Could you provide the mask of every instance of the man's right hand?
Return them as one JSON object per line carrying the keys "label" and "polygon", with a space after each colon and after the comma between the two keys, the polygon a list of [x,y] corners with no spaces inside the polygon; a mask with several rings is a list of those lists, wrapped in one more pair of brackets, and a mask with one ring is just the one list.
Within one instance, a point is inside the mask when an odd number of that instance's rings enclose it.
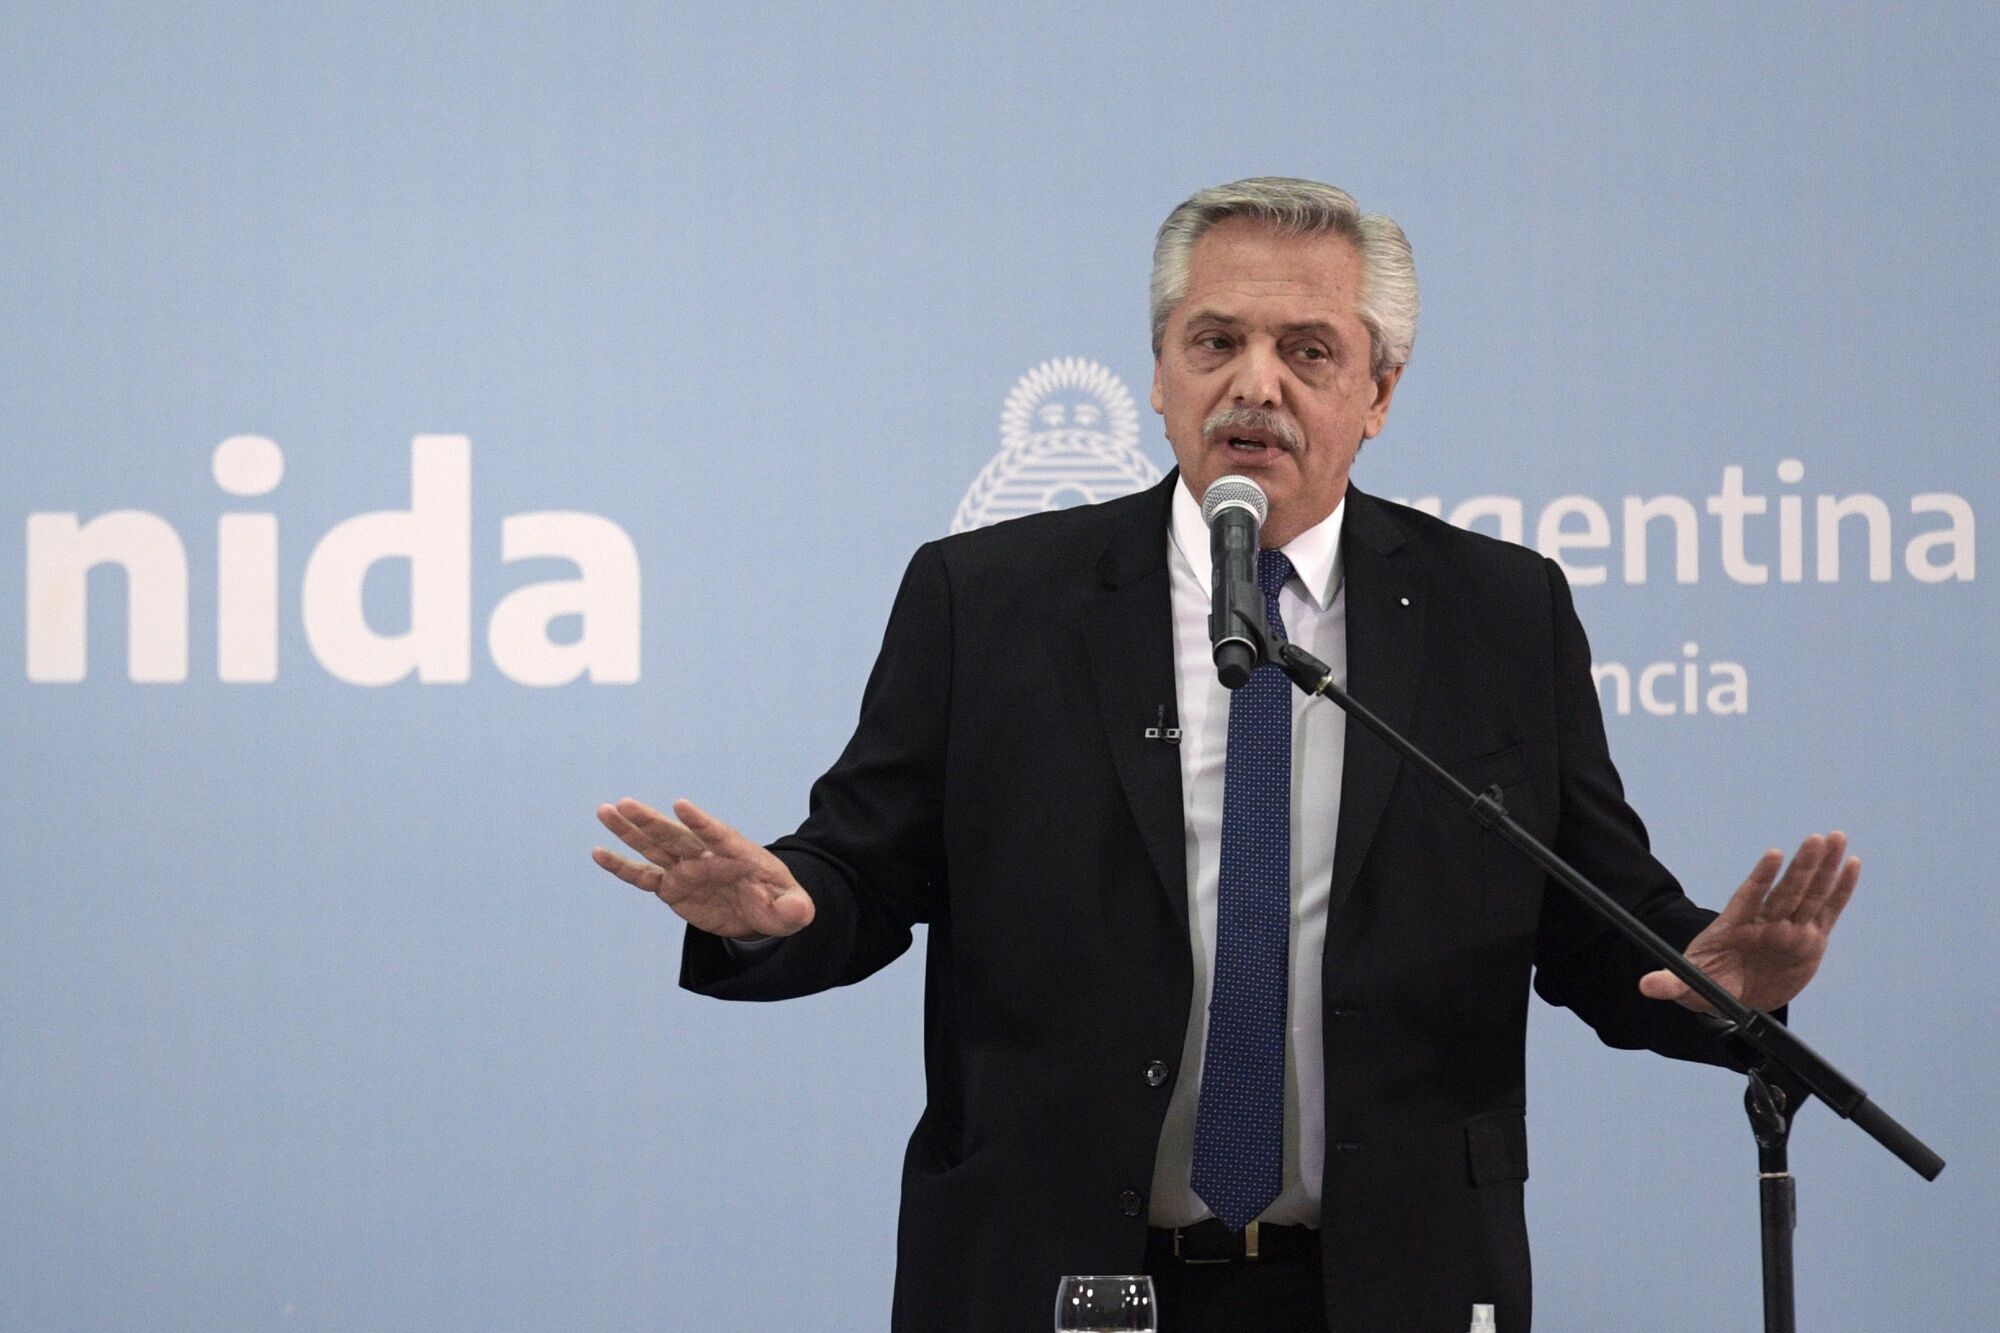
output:
{"label": "man's right hand", "polygon": [[744,941],[793,935],[811,922],[815,910],[812,900],[780,860],[730,826],[684,800],[674,803],[675,820],[630,797],[597,808],[599,822],[645,860],[634,861],[599,846],[591,857],[602,869],[658,897],[693,927],[723,938]]}

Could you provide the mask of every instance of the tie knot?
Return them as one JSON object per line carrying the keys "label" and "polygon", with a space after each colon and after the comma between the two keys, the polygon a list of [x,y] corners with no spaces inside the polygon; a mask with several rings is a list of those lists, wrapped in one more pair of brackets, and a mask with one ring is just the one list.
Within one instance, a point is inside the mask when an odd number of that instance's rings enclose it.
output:
{"label": "tie knot", "polygon": [[1259,551],[1257,576],[1260,589],[1267,598],[1276,596],[1292,572],[1293,567],[1288,557],[1280,551],[1274,550]]}

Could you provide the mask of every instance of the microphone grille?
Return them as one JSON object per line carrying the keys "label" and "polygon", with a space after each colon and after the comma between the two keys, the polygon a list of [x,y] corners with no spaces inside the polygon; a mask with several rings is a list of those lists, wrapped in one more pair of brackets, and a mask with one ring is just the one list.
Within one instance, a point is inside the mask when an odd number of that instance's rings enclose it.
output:
{"label": "microphone grille", "polygon": [[1202,498],[1201,509],[1204,522],[1211,525],[1224,507],[1245,507],[1253,513],[1260,528],[1268,515],[1268,500],[1260,486],[1248,477],[1232,474],[1218,479],[1208,487]]}

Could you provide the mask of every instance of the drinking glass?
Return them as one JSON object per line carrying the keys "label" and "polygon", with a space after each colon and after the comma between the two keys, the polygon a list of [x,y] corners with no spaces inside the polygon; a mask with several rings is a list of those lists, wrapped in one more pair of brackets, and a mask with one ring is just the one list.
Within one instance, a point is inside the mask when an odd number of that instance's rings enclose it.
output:
{"label": "drinking glass", "polygon": [[1146,1275],[1065,1276],[1059,1285],[1055,1311],[1054,1328],[1058,1333],[1157,1333],[1157,1317],[1153,1281]]}

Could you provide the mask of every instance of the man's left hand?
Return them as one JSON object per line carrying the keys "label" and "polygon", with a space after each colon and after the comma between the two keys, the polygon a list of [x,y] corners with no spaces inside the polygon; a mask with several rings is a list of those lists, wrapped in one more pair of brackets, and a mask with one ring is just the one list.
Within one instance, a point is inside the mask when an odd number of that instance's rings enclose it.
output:
{"label": "man's left hand", "polygon": [[[1847,837],[1838,831],[1806,838],[1781,877],[1778,872],[1784,858],[1776,849],[1766,852],[1720,914],[1684,951],[1687,957],[1748,1006],[1769,1011],[1787,1003],[1802,991],[1821,963],[1832,929],[1859,880],[1860,860],[1846,857]],[[1713,1010],[1670,972],[1659,969],[1641,978],[1640,991],[1650,998],[1675,1001],[1703,1013]]]}

